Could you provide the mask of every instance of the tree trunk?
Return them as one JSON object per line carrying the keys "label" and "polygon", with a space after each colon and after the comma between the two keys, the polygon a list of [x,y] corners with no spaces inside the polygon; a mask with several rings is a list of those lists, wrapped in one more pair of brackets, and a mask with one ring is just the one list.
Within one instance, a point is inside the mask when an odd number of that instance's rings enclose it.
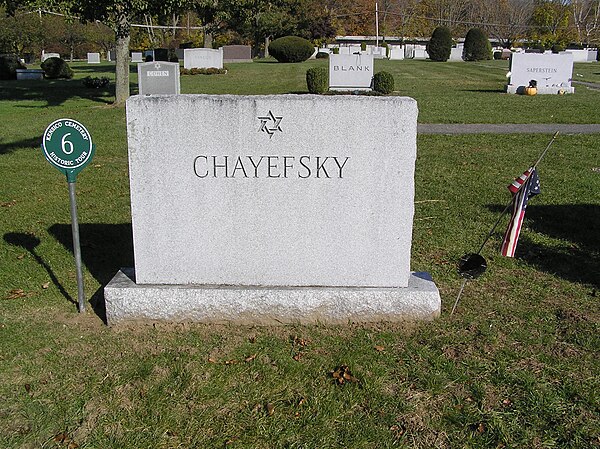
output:
{"label": "tree trunk", "polygon": [[115,104],[120,105],[124,104],[127,99],[130,95],[129,82],[129,53],[130,31],[130,25],[127,16],[123,14],[119,18],[116,31],[116,50],[115,91]]}
{"label": "tree trunk", "polygon": [[269,53],[268,49],[270,42],[270,36],[266,36],[265,39],[264,57],[264,58],[268,58],[269,57]]}

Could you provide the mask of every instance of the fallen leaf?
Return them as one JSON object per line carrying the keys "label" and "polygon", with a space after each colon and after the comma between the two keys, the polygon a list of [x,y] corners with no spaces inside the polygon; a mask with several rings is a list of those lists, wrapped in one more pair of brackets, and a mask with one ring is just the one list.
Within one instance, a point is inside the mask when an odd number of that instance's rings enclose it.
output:
{"label": "fallen leaf", "polygon": [[209,357],[208,360],[209,363],[217,363],[216,359],[215,359],[211,357]]}
{"label": "fallen leaf", "polygon": [[72,441],[68,444],[67,449],[75,449],[79,448],[79,446],[76,442]]}
{"label": "fallen leaf", "polygon": [[298,346],[305,347],[310,343],[310,340],[301,338],[297,336],[294,336],[293,339],[293,344]]}
{"label": "fallen leaf", "polygon": [[298,352],[297,354],[293,356],[293,360],[297,361],[301,361],[300,360],[303,354],[301,353],[303,352]]}
{"label": "fallen leaf", "polygon": [[54,442],[61,443],[62,443],[69,440],[69,439],[66,433],[62,432],[53,437]]}
{"label": "fallen leaf", "polygon": [[270,403],[267,403],[266,406],[266,408],[268,416],[272,416],[274,413],[274,405]]}
{"label": "fallen leaf", "polygon": [[331,373],[333,378],[335,379],[338,384],[342,385],[347,381],[357,383],[358,379],[352,375],[351,371],[347,365],[342,365],[337,368]]}
{"label": "fallen leaf", "polygon": [[256,358],[257,354],[254,354],[245,358],[245,362],[247,362],[247,363],[252,361]]}
{"label": "fallen leaf", "polygon": [[248,336],[248,341],[251,343],[255,343],[256,341],[256,336],[250,336],[249,338]]}
{"label": "fallen leaf", "polygon": [[15,299],[20,298],[28,296],[27,295],[24,290],[20,289],[14,289],[10,291],[8,297],[7,295],[7,299]]}
{"label": "fallen leaf", "polygon": [[480,434],[485,432],[485,427],[484,423],[479,423],[478,427],[477,428],[478,433],[480,433]]}
{"label": "fallen leaf", "polygon": [[306,401],[306,399],[305,398],[301,398],[301,399],[298,404],[298,406],[302,406]]}
{"label": "fallen leaf", "polygon": [[42,284],[42,289],[48,289],[50,285],[50,282],[45,282],[47,283]]}
{"label": "fallen leaf", "polygon": [[31,389],[31,385],[29,384],[25,384],[24,387],[27,393],[30,393]]}
{"label": "fallen leaf", "polygon": [[17,256],[17,259],[20,260],[24,259],[25,255],[26,254],[21,254]]}
{"label": "fallen leaf", "polygon": [[16,200],[10,200],[12,201],[4,202],[0,203],[0,207],[6,207],[8,208],[13,206],[17,204]]}
{"label": "fallen leaf", "polygon": [[376,351],[381,352],[385,350],[385,347],[384,346],[376,345],[375,344],[374,348]]}
{"label": "fallen leaf", "polygon": [[508,406],[512,405],[512,403],[510,399],[504,399],[502,402],[502,403],[504,406]]}
{"label": "fallen leaf", "polygon": [[232,365],[238,363],[238,361],[233,359],[232,360],[228,360],[224,362],[226,366],[227,365]]}

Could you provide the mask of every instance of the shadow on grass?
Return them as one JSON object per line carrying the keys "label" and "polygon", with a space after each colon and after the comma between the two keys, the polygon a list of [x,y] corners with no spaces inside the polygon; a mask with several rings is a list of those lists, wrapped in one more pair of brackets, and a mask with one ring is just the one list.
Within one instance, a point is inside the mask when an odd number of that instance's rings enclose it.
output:
{"label": "shadow on grass", "polygon": [[[600,205],[588,204],[577,204],[573,205],[528,205],[526,212],[524,225],[536,232],[555,239],[562,240],[566,243],[549,246],[534,242],[525,233],[521,233],[515,256],[522,259],[548,273],[554,274],[568,280],[600,287]],[[503,208],[497,205],[489,206],[492,211],[500,212]],[[502,223],[506,223],[506,217]],[[504,229],[499,228],[501,233]]]}
{"label": "shadow on grass", "polygon": [[[80,233],[82,261],[87,268],[101,286],[91,297],[90,302],[95,312],[102,321],[106,324],[106,315],[103,289],[121,267],[133,267],[133,249],[132,228],[130,222],[121,224],[80,224]],[[73,253],[71,229],[71,224],[54,224],[48,230],[51,235],[67,249]]]}
{"label": "shadow on grass", "polygon": [[460,91],[467,92],[471,92],[490,93],[505,93],[505,90],[503,89],[464,89]]}
{"label": "shadow on grass", "polygon": [[69,294],[59,280],[49,265],[36,253],[35,249],[40,243],[40,239],[30,234],[24,233],[10,232],[5,234],[4,235],[4,240],[9,244],[21,247],[29,252],[34,258],[47,272],[52,282],[59,290],[62,295],[70,302],[74,304],[78,304]]}
{"label": "shadow on grass", "polygon": [[41,101],[47,104],[37,106],[23,105],[18,105],[18,107],[33,107],[37,108],[42,107],[58,106],[62,104],[67,100],[71,98],[82,98],[105,104],[111,104],[114,93],[114,87],[112,86],[108,89],[91,89],[84,87],[81,80],[34,80],[30,81],[0,81],[0,101]]}
{"label": "shadow on grass", "polygon": [[4,143],[2,137],[0,137],[0,155],[10,153],[16,150],[23,149],[28,149],[35,148],[39,149],[42,141],[42,136],[38,136],[40,137],[36,137],[19,141],[7,143]]}

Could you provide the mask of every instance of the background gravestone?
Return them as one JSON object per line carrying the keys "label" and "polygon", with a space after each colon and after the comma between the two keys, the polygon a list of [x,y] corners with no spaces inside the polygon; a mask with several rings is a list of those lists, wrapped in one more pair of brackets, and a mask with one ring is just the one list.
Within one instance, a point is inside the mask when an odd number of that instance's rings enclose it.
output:
{"label": "background gravestone", "polygon": [[154,61],[163,61],[168,62],[169,57],[169,53],[168,49],[162,48],[156,48],[158,49],[154,49]]}
{"label": "background gravestone", "polygon": [[100,54],[98,53],[87,53],[87,63],[90,64],[99,64],[100,62]]}
{"label": "background gravestone", "polygon": [[184,69],[201,68],[214,68],[223,69],[223,49],[221,48],[217,50],[204,48],[184,49]]}
{"label": "background gravestone", "polygon": [[519,93],[521,89],[529,85],[530,80],[537,80],[537,93],[542,94],[573,93],[574,89],[571,85],[571,81],[573,70],[573,55],[567,52],[558,54],[520,53],[512,53],[510,60],[510,77],[508,85],[506,87],[507,93]]}
{"label": "background gravestone", "polygon": [[144,62],[143,59],[143,53],[141,52],[132,52],[131,57],[131,62],[134,63],[139,63]]}
{"label": "background gravestone", "polygon": [[242,45],[230,45],[222,47],[223,51],[223,63],[252,62],[252,51],[250,46]]}
{"label": "background gravestone", "polygon": [[374,58],[372,54],[361,53],[361,54],[344,55],[340,54],[336,55],[332,54],[329,59],[329,88],[332,90],[370,90],[372,78],[374,74]]}
{"label": "background gravestone", "polygon": [[138,73],[139,95],[158,94],[180,94],[180,78],[179,63],[174,63],[158,61],[143,63],[138,64]]}

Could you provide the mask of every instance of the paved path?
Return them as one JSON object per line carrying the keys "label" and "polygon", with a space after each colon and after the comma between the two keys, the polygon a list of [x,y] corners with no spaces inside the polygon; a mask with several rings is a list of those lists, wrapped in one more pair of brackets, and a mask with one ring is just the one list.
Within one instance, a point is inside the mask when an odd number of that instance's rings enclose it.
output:
{"label": "paved path", "polygon": [[532,133],[539,133],[554,134],[557,130],[562,134],[593,134],[600,133],[600,124],[418,124],[418,134],[446,134],[450,135],[461,134],[509,134]]}

